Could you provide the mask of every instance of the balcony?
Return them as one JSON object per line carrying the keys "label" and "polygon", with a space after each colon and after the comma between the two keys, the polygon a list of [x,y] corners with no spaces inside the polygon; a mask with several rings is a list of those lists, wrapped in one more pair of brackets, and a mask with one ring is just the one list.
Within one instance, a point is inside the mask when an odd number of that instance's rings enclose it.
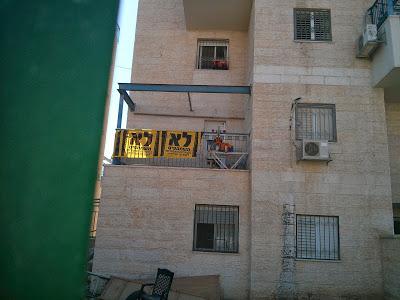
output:
{"label": "balcony", "polygon": [[387,88],[391,88],[400,87],[400,0],[377,0],[372,7],[368,10],[367,15],[368,23],[375,24],[378,31],[377,37],[380,44],[375,52],[373,52],[371,56],[372,62],[372,84],[374,87]]}
{"label": "balcony", "polygon": [[248,160],[248,134],[217,132],[170,131],[166,130],[153,130],[145,129],[141,130],[133,129],[117,129],[115,139],[113,159],[113,164],[134,165],[160,166],[165,167],[200,168],[223,169],[239,169],[244,170],[248,169],[247,158]]}
{"label": "balcony", "polygon": [[251,12],[252,0],[183,0],[187,30],[228,30],[247,31]]}

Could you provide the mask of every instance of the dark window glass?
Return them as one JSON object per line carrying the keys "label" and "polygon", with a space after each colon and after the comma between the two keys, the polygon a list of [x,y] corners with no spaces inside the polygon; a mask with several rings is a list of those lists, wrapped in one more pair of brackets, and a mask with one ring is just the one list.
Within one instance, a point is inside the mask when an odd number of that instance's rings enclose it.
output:
{"label": "dark window glass", "polygon": [[214,249],[214,224],[210,224],[198,223],[197,225],[196,244],[196,248],[206,249],[210,249],[210,250]]}
{"label": "dark window glass", "polygon": [[394,232],[395,234],[399,234],[400,236],[400,217],[395,217],[394,220]]}
{"label": "dark window glass", "polygon": [[195,209],[193,249],[201,251],[226,252],[238,252],[238,241],[239,219],[239,209],[237,206],[215,205],[211,205],[197,204]]}

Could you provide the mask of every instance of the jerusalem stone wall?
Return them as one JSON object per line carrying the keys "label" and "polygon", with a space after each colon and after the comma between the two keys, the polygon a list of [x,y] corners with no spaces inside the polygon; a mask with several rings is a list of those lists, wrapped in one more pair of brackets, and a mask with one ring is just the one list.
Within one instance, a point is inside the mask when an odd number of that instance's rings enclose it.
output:
{"label": "jerusalem stone wall", "polygon": [[[94,272],[134,279],[153,278],[157,268],[165,267],[173,271],[177,277],[203,275],[219,275],[224,296],[228,299],[246,299],[249,292],[249,237],[250,233],[249,196],[249,171],[236,171],[205,169],[173,168],[129,166],[106,166],[102,184],[102,192],[93,267]],[[195,204],[218,204],[239,206],[239,253],[235,254],[203,252],[192,251],[194,211]]]}
{"label": "jerusalem stone wall", "polygon": [[[392,102],[386,101],[386,113],[387,127],[389,147],[390,159],[390,169],[391,175],[392,191],[393,203],[400,203],[400,95],[398,100]],[[398,216],[400,217],[400,213]]]}
{"label": "jerusalem stone wall", "polygon": [[[139,4],[133,65],[132,82],[151,83],[219,85],[244,85],[248,84],[247,75],[247,32],[233,31],[186,31],[184,9],[182,0],[164,0],[162,1],[140,1]],[[195,130],[204,129],[204,119],[227,120],[228,131],[244,130],[243,123],[248,100],[248,96],[239,95],[211,94],[191,94],[191,99],[193,111],[189,111],[189,102],[187,93],[160,93],[134,92],[132,97],[137,105],[136,115],[129,114],[127,126],[131,128],[140,128],[149,122],[141,121],[145,119],[151,120],[151,128]],[[229,40],[229,70],[200,70],[196,68],[198,39],[224,39]],[[170,116],[175,116],[172,124]],[[149,113],[157,116],[149,117]]]}
{"label": "jerusalem stone wall", "polygon": [[[329,299],[358,297],[364,299],[379,299],[383,297],[383,278],[379,235],[391,234],[393,229],[388,145],[385,120],[385,107],[383,90],[371,88],[370,62],[355,58],[355,41],[362,28],[363,15],[372,1],[307,1],[255,0],[254,81],[252,99],[252,132],[251,195],[252,228],[251,251],[251,295],[253,299],[271,299],[276,296],[286,296],[313,297],[317,299]],[[329,103],[336,104],[337,142],[330,144],[333,161],[328,164],[324,162],[296,162],[289,124],[292,100],[299,97],[303,103]],[[282,221],[283,208],[293,206],[296,214],[339,216],[340,248],[340,260],[335,262],[287,259],[282,257],[284,248],[288,245],[287,230]],[[331,9],[333,42],[297,42],[293,40],[293,11],[294,7],[325,8]]]}
{"label": "jerusalem stone wall", "polygon": [[384,290],[385,300],[396,300],[400,299],[400,286],[399,282],[400,278],[400,257],[399,253],[400,245],[400,236],[395,237],[390,237],[382,238],[382,256],[384,279]]}

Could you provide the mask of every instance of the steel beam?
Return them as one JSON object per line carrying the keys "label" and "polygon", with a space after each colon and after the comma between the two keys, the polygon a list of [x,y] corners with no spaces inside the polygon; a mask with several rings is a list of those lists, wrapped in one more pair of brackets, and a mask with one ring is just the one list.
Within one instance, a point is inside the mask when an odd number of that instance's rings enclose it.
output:
{"label": "steel beam", "polygon": [[235,94],[251,94],[251,86],[231,86],[209,85],[191,85],[169,84],[151,84],[129,83],[119,83],[119,89],[127,91],[136,91],[159,92],[165,92],[188,93],[212,93]]}
{"label": "steel beam", "polygon": [[135,111],[135,104],[132,100],[128,94],[125,89],[117,89],[120,94],[120,98],[121,97],[124,99],[128,106],[131,111]]}

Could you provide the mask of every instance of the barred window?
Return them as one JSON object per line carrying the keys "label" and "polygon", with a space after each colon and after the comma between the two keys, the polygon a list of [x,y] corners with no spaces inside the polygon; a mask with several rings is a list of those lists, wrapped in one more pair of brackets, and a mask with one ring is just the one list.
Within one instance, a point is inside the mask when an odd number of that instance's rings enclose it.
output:
{"label": "barred window", "polygon": [[300,103],[296,105],[295,116],[296,139],[301,140],[307,139],[314,140],[326,140],[332,142],[337,142],[336,129],[336,113],[334,104],[316,104]]}
{"label": "barred window", "polygon": [[296,257],[302,259],[334,260],[340,260],[339,243],[339,217],[335,216],[324,216],[302,215],[296,215],[296,247],[297,245]]}
{"label": "barred window", "polygon": [[195,204],[194,231],[193,250],[204,251],[237,253],[238,251],[239,212],[239,207],[235,206],[217,205],[213,205]]}
{"label": "barred window", "polygon": [[327,41],[332,41],[331,24],[331,15],[329,9],[316,9],[294,8],[295,36],[295,40]]}
{"label": "barred window", "polygon": [[197,69],[208,69],[225,70],[229,70],[228,57],[228,40],[198,40],[198,50]]}

